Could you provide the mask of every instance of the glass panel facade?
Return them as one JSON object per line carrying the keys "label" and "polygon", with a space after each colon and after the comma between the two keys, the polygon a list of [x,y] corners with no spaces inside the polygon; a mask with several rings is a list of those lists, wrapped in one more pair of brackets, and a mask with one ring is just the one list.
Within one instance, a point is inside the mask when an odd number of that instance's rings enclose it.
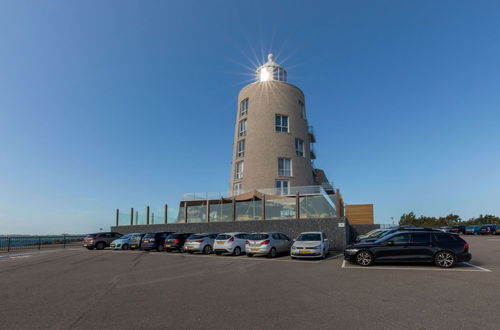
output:
{"label": "glass panel facade", "polygon": [[183,206],[179,207],[179,208],[176,222],[180,223],[184,223],[185,219],[184,220],[185,214],[185,208],[186,207]]}
{"label": "glass panel facade", "polygon": [[240,201],[236,203],[236,221],[253,220],[262,220],[261,213],[262,201],[258,200],[253,201]]}
{"label": "glass panel facade", "polygon": [[233,221],[233,217],[232,202],[228,202],[220,201],[216,203],[212,202],[210,205],[210,222],[226,222]]}
{"label": "glass panel facade", "polygon": [[190,205],[192,206],[188,206],[188,212],[187,210],[188,215],[187,220],[188,218],[188,223],[193,223],[206,222],[206,205]]}
{"label": "glass panel facade", "polygon": [[282,115],[276,115],[275,118],[275,128],[276,132],[288,132],[288,116]]}
{"label": "glass panel facade", "polygon": [[290,198],[283,198],[270,200],[266,200],[265,208],[266,218],[270,220],[287,219],[296,218],[296,200],[294,196]]}
{"label": "glass panel facade", "polygon": [[[320,195],[313,196],[308,196],[300,197],[300,218],[320,218],[335,217],[337,214],[335,206],[335,199],[334,195],[327,197]],[[329,202],[326,198],[330,198]]]}

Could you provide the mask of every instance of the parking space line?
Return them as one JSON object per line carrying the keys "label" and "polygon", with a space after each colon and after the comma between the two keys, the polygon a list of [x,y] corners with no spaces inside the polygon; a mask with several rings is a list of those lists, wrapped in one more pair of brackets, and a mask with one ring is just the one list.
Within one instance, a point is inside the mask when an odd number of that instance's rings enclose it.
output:
{"label": "parking space line", "polygon": [[437,268],[431,268],[409,267],[395,267],[373,266],[366,267],[358,266],[346,266],[346,260],[344,260],[342,264],[341,268],[348,269],[352,269],[385,270],[408,270],[431,271],[444,271],[467,272],[491,272],[491,270],[481,267],[468,263],[464,262],[461,264],[465,264],[470,267],[476,268],[478,269],[463,269],[451,268],[447,269],[441,268],[435,267]]}

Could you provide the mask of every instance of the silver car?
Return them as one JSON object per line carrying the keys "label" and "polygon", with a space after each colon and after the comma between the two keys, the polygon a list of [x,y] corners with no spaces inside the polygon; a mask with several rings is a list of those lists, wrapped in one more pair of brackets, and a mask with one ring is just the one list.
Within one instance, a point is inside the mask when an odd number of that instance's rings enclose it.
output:
{"label": "silver car", "polygon": [[184,251],[187,251],[188,253],[201,252],[204,254],[211,254],[213,250],[214,241],[218,234],[216,233],[202,233],[198,234],[193,234],[185,241],[184,246]]}
{"label": "silver car", "polygon": [[223,233],[218,235],[215,240],[214,245],[214,251],[216,255],[220,255],[223,253],[230,253],[234,255],[234,256],[238,256],[245,252],[245,243],[249,235],[248,233],[238,232],[233,232],[229,233]]}
{"label": "silver car", "polygon": [[324,259],[329,252],[330,244],[328,240],[323,232],[305,232],[298,235],[293,244],[291,248],[290,256],[293,258],[320,258]]}
{"label": "silver car", "polygon": [[262,254],[266,255],[271,258],[275,257],[281,253],[289,253],[292,242],[287,236],[282,233],[276,232],[270,232],[268,233],[254,233],[249,236],[246,243],[245,248],[246,256],[251,257],[257,254],[263,255]]}

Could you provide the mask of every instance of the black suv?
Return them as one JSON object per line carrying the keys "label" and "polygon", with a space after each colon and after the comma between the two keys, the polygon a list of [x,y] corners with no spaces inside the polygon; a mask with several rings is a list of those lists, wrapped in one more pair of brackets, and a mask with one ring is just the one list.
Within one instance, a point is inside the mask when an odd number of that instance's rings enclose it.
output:
{"label": "black suv", "polygon": [[348,261],[363,266],[369,266],[376,262],[432,262],[437,266],[444,268],[452,267],[457,262],[466,262],[470,260],[471,256],[468,243],[456,234],[428,230],[420,231],[415,231],[400,231],[386,236],[374,242],[364,242],[348,246],[344,252],[344,258]]}
{"label": "black suv", "polygon": [[183,252],[183,247],[185,242],[189,236],[193,235],[193,233],[176,233],[168,236],[165,240],[165,249],[167,252],[171,252],[172,250],[176,250],[180,252]]}
{"label": "black suv", "polygon": [[141,248],[142,250],[149,251],[155,249],[158,251],[162,251],[163,249],[163,245],[165,241],[165,238],[173,232],[156,232],[154,233],[148,233],[143,236],[141,244]]}

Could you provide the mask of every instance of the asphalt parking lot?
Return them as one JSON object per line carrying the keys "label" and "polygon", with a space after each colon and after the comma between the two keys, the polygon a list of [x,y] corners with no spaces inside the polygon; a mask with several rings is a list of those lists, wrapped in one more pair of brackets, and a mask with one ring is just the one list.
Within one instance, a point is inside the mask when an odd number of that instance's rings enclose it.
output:
{"label": "asphalt parking lot", "polygon": [[500,315],[497,308],[500,295],[500,236],[464,236],[470,245],[473,258],[469,264],[461,264],[451,269],[442,269],[429,265],[377,265],[370,267],[359,267],[343,261],[343,257],[333,255],[327,260],[293,260],[288,257],[273,259],[258,257],[207,256],[160,252],[89,250],[82,248],[35,252],[20,252],[0,255],[0,329],[92,329],[96,328],[125,329],[159,328],[200,329],[309,329],[313,328],[430,329],[452,328],[457,329],[499,329]]}

